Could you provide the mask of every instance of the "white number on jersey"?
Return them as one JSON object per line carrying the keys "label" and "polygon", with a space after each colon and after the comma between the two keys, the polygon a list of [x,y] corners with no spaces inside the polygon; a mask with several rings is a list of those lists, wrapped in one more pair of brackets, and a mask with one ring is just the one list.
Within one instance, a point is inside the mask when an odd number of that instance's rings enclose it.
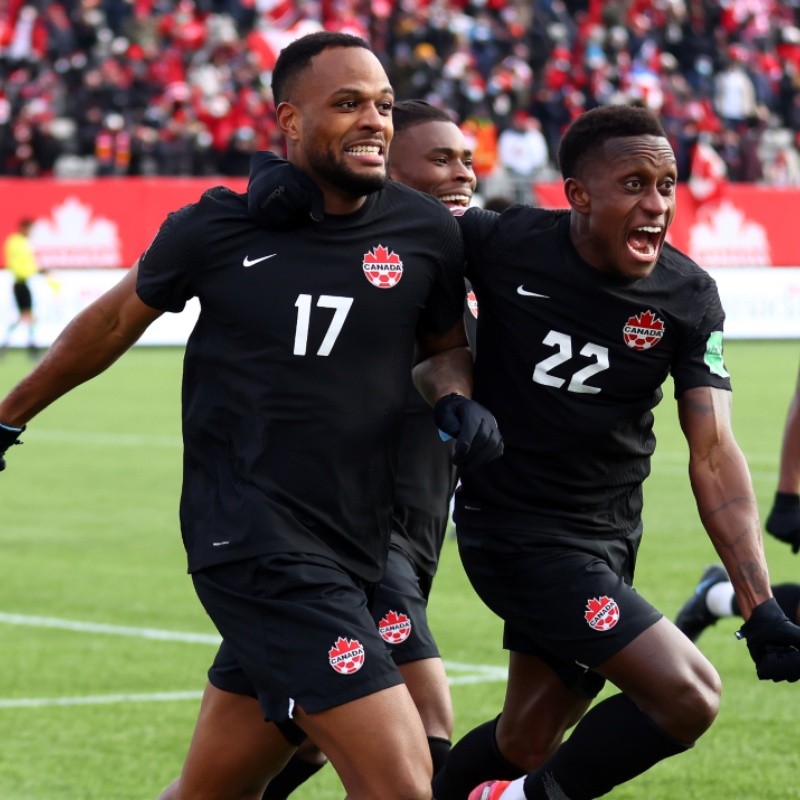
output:
{"label": "white number on jersey", "polygon": [[[556,352],[552,355],[536,364],[533,374],[533,381],[539,384],[559,388],[563,386],[566,381],[549,373],[555,368],[573,358],[572,341],[570,336],[551,330],[543,340],[543,344],[556,348]],[[591,363],[573,373],[566,390],[578,393],[595,394],[601,392],[600,388],[586,385],[585,381],[596,374],[609,368],[609,360],[608,349],[599,345],[588,343],[580,351],[579,355],[594,359]]]}
{"label": "white number on jersey", "polygon": [[[316,307],[334,309],[334,313],[327,331],[317,351],[317,356],[329,356],[337,338],[341,331],[348,313],[353,302],[353,298],[327,295],[321,295],[317,301]],[[294,347],[294,355],[306,355],[312,303],[312,295],[300,293],[294,305],[298,308]]]}

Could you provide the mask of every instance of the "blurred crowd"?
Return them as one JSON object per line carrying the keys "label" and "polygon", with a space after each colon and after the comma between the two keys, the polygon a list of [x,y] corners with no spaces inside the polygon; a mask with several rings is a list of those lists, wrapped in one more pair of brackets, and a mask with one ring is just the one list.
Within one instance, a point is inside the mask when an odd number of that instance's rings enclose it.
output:
{"label": "blurred crowd", "polygon": [[385,66],[399,98],[420,97],[450,109],[473,144],[478,177],[523,197],[531,181],[555,178],[557,144],[564,127],[583,110],[610,102],[640,102],[659,113],[678,157],[680,179],[688,179],[697,142],[711,145],[724,162],[729,180],[782,185],[800,185],[800,0],[315,0],[0,0],[0,175],[34,176],[201,175],[246,175],[252,151],[280,148],[269,85],[276,54],[294,37],[323,28],[353,33],[367,38]]}

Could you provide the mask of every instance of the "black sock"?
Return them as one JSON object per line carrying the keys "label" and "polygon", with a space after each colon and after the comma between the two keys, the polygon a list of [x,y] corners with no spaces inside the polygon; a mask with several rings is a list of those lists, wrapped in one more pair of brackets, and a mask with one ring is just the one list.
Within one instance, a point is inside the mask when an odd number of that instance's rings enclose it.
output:
{"label": "black sock", "polygon": [[261,800],[284,800],[290,796],[292,792],[322,768],[327,762],[316,763],[307,761],[295,755],[288,762],[282,771],[271,780],[263,795]]}
{"label": "black sock", "polygon": [[452,748],[452,744],[450,740],[442,737],[427,736],[433,767],[433,775],[435,776],[443,766]]}
{"label": "black sock", "polygon": [[[684,751],[692,746],[677,741],[658,727],[623,694],[619,694],[599,703],[584,716],[568,738],[545,764],[527,777],[524,784],[524,791],[528,800],[591,800],[605,795],[618,785],[635,777],[663,759]],[[603,742],[610,743],[610,750],[602,746]]]}
{"label": "black sock", "polygon": [[479,726],[468,733],[454,745],[443,766],[434,777],[433,786],[433,794],[436,800],[464,800],[472,790],[483,781],[496,779],[511,780],[523,776],[525,771],[503,759],[496,742],[495,731],[498,717]]}

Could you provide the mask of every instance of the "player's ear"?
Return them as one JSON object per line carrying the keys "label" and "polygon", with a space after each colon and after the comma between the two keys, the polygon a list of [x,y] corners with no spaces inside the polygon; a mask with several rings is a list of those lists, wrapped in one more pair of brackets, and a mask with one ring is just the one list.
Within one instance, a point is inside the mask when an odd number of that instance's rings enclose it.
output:
{"label": "player's ear", "polygon": [[588,213],[591,206],[591,200],[590,195],[584,184],[576,178],[571,177],[566,179],[564,186],[566,198],[571,208],[580,213]]}
{"label": "player's ear", "polygon": [[299,109],[293,104],[289,102],[281,102],[276,109],[276,116],[279,127],[288,140],[293,141],[298,141],[300,137],[300,118]]}

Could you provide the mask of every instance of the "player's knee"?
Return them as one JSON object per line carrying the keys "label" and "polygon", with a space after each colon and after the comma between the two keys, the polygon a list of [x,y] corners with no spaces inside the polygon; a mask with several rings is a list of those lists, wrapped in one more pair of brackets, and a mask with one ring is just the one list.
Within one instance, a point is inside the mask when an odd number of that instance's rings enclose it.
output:
{"label": "player's knee", "polygon": [[688,744],[693,742],[711,726],[719,712],[721,692],[721,681],[715,669],[709,664],[702,669],[697,670],[683,681],[665,702],[665,707],[668,708],[669,722],[664,726],[676,738]]}
{"label": "player's knee", "polygon": [[537,729],[531,731],[527,731],[522,735],[515,734],[513,730],[506,730],[498,726],[497,733],[497,745],[501,755],[509,764],[518,767],[526,772],[532,772],[553,755],[560,745],[563,739],[562,731]]}

